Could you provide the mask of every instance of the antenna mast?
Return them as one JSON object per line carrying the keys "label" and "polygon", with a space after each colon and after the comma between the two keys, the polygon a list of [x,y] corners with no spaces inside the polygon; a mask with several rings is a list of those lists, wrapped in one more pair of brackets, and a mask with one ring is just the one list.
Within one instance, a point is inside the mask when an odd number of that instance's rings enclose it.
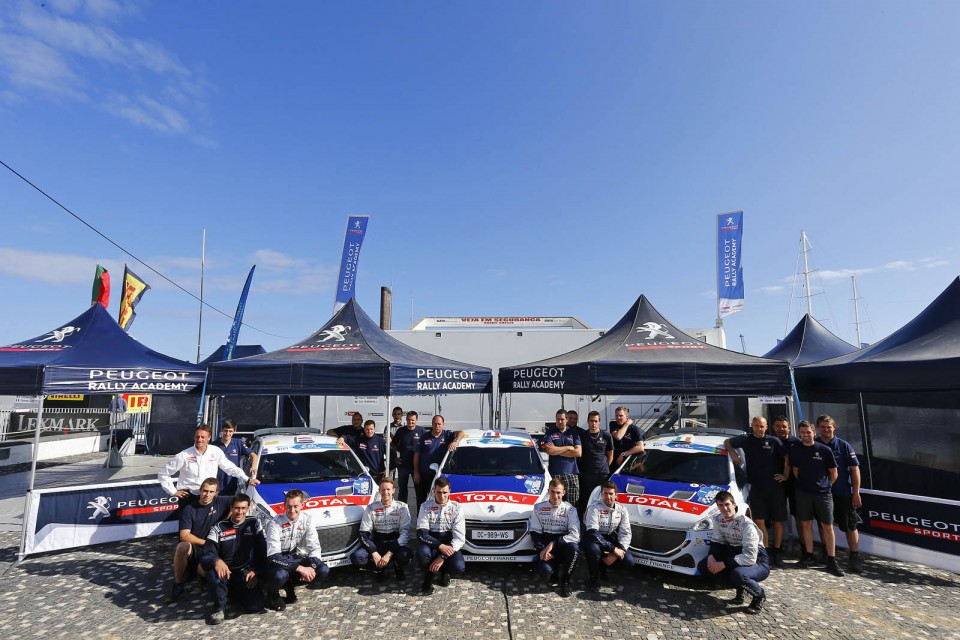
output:
{"label": "antenna mast", "polygon": [[205,241],[206,231],[204,227],[202,234],[201,272],[200,287],[200,301],[198,329],[198,341],[196,362],[200,363],[201,347],[202,326],[203,304],[204,267],[205,265]]}
{"label": "antenna mast", "polygon": [[809,243],[806,235],[805,230],[801,230],[801,244],[803,255],[804,269],[803,273],[804,277],[806,292],[806,296],[808,312],[812,318],[814,316],[812,306],[812,299],[809,276],[809,269],[807,255],[809,248]]}
{"label": "antenna mast", "polygon": [[855,273],[851,277],[853,293],[853,299],[855,315],[855,324],[857,344],[857,348],[859,349],[863,343],[861,337],[858,303],[859,299],[857,295],[856,280]]}

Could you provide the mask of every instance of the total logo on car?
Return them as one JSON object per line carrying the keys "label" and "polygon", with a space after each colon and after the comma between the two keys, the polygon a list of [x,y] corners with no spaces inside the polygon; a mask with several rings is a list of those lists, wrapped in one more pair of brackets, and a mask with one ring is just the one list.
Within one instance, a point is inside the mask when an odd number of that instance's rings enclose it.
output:
{"label": "total logo on car", "polygon": [[336,438],[305,430],[276,430],[255,431],[252,449],[259,457],[256,473],[259,485],[245,487],[253,502],[257,517],[265,522],[284,511],[284,493],[295,487],[305,492],[308,497],[304,503],[304,511],[309,512],[317,529],[324,561],[331,567],[349,565],[349,557],[359,544],[359,525],[366,506],[378,498],[379,491],[368,471],[346,444],[338,446]]}
{"label": "total logo on car", "polygon": [[[632,531],[631,549],[637,562],[645,565],[696,576],[698,563],[707,555],[713,526],[712,517],[718,512],[713,500],[720,490],[730,491],[742,511],[746,506],[743,471],[732,463],[723,445],[724,439],[743,431],[698,430],[654,437],[644,442],[645,453],[629,457],[610,478],[617,486],[619,502],[624,504],[629,515]],[[598,499],[599,489],[591,493],[591,500]]]}
{"label": "total logo on car", "polygon": [[463,505],[466,524],[466,542],[461,550],[466,561],[529,562],[536,559],[536,552],[529,536],[529,517],[534,504],[545,499],[550,478],[536,444],[529,434],[523,431],[485,431],[470,428],[455,450],[449,452],[440,465],[438,475],[448,478],[451,485],[450,499]]}

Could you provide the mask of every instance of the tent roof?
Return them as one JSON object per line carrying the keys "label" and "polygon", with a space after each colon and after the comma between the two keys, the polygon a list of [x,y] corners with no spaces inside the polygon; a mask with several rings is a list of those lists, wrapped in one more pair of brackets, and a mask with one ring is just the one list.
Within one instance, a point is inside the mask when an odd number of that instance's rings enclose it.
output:
{"label": "tent roof", "polygon": [[809,314],[806,314],[778,345],[762,356],[771,359],[786,360],[793,366],[798,366],[847,354],[857,350],[857,348],[836,336]]}
{"label": "tent roof", "polygon": [[712,346],[682,332],[660,314],[642,294],[616,325],[595,341],[571,352],[541,361],[499,369],[500,392],[546,392],[588,394],[703,394],[724,395],[789,394],[791,389],[788,363],[743,354]]}
{"label": "tent roof", "polygon": [[[263,354],[267,352],[262,345],[236,345],[234,349],[233,359],[235,359]],[[213,353],[199,363],[200,366],[205,368],[210,363],[223,361],[226,348],[226,343],[218,347]]]}
{"label": "tent roof", "polygon": [[304,395],[435,395],[453,393],[488,393],[492,386],[492,373],[489,368],[458,362],[416,349],[397,340],[384,331],[352,299],[321,328],[303,341],[282,349],[260,355],[211,364],[209,368],[208,393],[215,395],[266,395],[281,394]]}
{"label": "tent roof", "polygon": [[204,372],[202,367],[161,354],[146,347],[127,334],[100,304],[96,304],[76,318],[53,330],[31,339],[0,348],[0,394],[38,395],[60,393],[109,394],[122,393],[180,393],[189,391],[203,382]]}
{"label": "tent roof", "polygon": [[929,305],[911,321],[886,338],[864,349],[828,360],[799,367],[795,370],[797,384],[803,399],[806,395],[824,392],[853,391],[857,392],[938,391],[960,389],[960,277],[958,277]]}

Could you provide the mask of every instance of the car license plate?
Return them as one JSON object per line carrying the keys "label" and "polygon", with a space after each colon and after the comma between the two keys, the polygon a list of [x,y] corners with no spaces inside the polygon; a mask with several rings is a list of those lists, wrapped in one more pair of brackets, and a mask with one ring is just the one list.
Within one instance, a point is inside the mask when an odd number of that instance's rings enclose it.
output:
{"label": "car license plate", "polygon": [[474,540],[514,540],[514,531],[510,530],[475,530],[471,533]]}

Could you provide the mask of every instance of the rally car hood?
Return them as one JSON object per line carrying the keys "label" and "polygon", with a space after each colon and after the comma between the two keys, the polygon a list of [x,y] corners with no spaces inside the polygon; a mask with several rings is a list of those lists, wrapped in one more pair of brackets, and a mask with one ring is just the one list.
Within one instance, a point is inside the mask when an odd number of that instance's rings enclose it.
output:
{"label": "rally car hood", "polygon": [[304,502],[304,511],[316,512],[314,522],[319,527],[327,521],[331,523],[358,520],[363,510],[375,497],[376,490],[372,479],[367,473],[356,477],[316,482],[279,483],[261,484],[254,487],[248,487],[248,491],[256,497],[261,505],[267,507],[275,514],[284,512],[284,493],[296,487],[305,492],[308,497]]}
{"label": "rally car hood", "polygon": [[729,486],[659,481],[616,474],[610,478],[618,487],[617,499],[626,507],[632,524],[675,529],[687,529],[693,526],[696,522],[709,515],[714,506],[714,497],[720,490],[729,490]]}
{"label": "rally car hood", "polygon": [[443,474],[451,483],[451,499],[462,504],[466,518],[475,518],[527,517],[533,505],[544,498],[546,489],[545,477],[541,474],[509,476],[474,476],[450,474]]}

